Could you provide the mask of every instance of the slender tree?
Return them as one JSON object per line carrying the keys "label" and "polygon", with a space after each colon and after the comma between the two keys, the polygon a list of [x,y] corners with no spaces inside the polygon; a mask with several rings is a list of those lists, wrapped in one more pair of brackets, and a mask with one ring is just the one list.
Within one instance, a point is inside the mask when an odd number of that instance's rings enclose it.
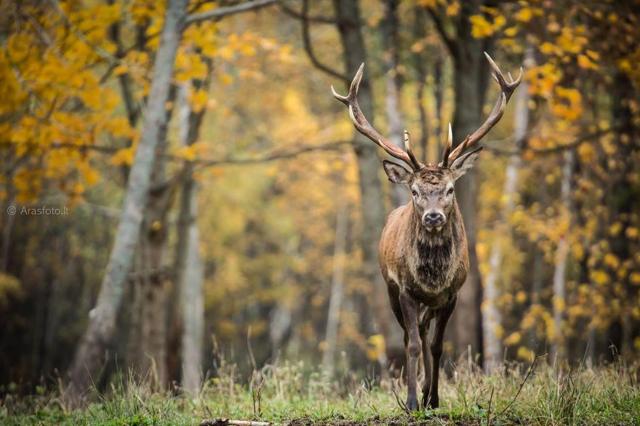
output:
{"label": "slender tree", "polygon": [[[555,254],[553,280],[553,298],[552,302],[553,320],[553,341],[551,349],[551,360],[555,363],[561,363],[566,361],[567,353],[566,347],[565,316],[565,309],[567,298],[567,266],[569,255],[569,235],[567,235],[569,227],[567,225],[567,230],[560,238],[558,242]],[[563,161],[560,200],[566,216],[565,220],[571,221],[572,211],[572,186],[574,162],[574,152],[568,149],[563,156]]]}
{"label": "slender tree", "polygon": [[335,368],[335,357],[337,346],[337,342],[344,291],[345,260],[349,215],[347,203],[343,196],[338,202],[336,217],[336,221],[334,243],[333,267],[330,296],[325,335],[325,342],[326,346],[323,355],[323,367],[331,375]]}
{"label": "slender tree", "polygon": [[[500,295],[499,280],[502,264],[504,249],[502,238],[509,234],[510,230],[508,223],[509,218],[515,209],[519,175],[522,167],[522,150],[526,143],[529,118],[529,97],[528,84],[525,79],[515,96],[514,131],[515,149],[509,157],[505,173],[505,179],[502,194],[503,203],[496,219],[497,224],[494,238],[489,257],[489,270],[486,277],[483,305],[483,341],[485,359],[484,366],[486,372],[492,372],[502,361],[502,343],[499,330],[503,329],[502,316],[497,303]],[[533,51],[530,47],[527,51],[526,64],[532,65]]]}
{"label": "slender tree", "polygon": [[165,20],[155,61],[150,93],[145,113],[142,133],[128,181],[122,213],[114,243],[96,304],[89,316],[89,325],[79,345],[69,372],[69,385],[67,389],[67,395],[72,403],[79,403],[90,386],[96,380],[107,356],[115,328],[118,311],[122,301],[125,280],[130,269],[141,227],[143,212],[147,201],[155,159],[154,152],[160,140],[162,129],[166,124],[166,109],[165,104],[169,98],[170,85],[182,26],[186,16],[187,0],[169,0],[166,8]]}
{"label": "slender tree", "polygon": [[[481,14],[485,2],[478,0],[460,2],[460,9],[456,16],[448,18],[443,6],[437,5],[428,9],[441,38],[448,51],[453,62],[454,84],[455,95],[454,102],[453,135],[455,144],[460,143],[479,126],[483,118],[482,111],[489,74],[483,52],[490,50],[491,40],[487,38],[476,38],[472,36],[471,16]],[[476,169],[472,170],[464,176],[456,187],[456,196],[463,215],[469,246],[470,267],[465,284],[458,295],[457,306],[452,318],[454,326],[452,332],[457,350],[463,352],[470,350],[472,357],[482,352],[482,316],[481,311],[482,289],[476,250],[477,232],[476,220],[478,182]]]}
{"label": "slender tree", "polygon": [[[179,296],[179,304],[180,320],[182,327],[181,350],[181,382],[184,390],[195,395],[200,389],[202,381],[202,374],[204,327],[204,310],[203,291],[204,271],[199,251],[200,234],[197,222],[197,183],[193,176],[193,164],[189,162],[185,166],[182,179],[181,195],[177,228],[178,240],[176,247],[176,271]],[[197,141],[205,110],[193,111],[188,100],[191,89],[191,82],[181,84],[180,90],[180,137],[182,145],[186,147],[191,146]],[[196,81],[195,85],[197,89],[208,88],[209,78],[204,81]]]}
{"label": "slender tree", "polygon": [[[368,282],[372,283],[372,298],[378,330],[388,342],[399,340],[397,330],[394,325],[389,307],[385,285],[380,274],[377,260],[379,231],[383,228],[385,216],[382,187],[378,173],[380,164],[375,145],[370,144],[363,135],[356,133],[355,140],[359,143],[353,144],[357,159],[362,219],[361,242],[363,253],[363,269]],[[359,67],[367,58],[364,38],[359,24],[361,20],[359,2],[334,0],[334,10],[343,51],[344,64],[348,75],[354,75]],[[365,77],[360,85],[359,104],[366,117],[374,117],[374,106],[371,82]],[[371,325],[373,316],[361,318],[364,330]]]}
{"label": "slender tree", "polygon": [[[400,72],[399,62],[400,50],[399,21],[398,12],[399,0],[384,0],[384,17],[381,23],[381,32],[382,42],[384,49],[383,56],[385,71],[385,85],[386,91],[385,104],[385,108],[388,124],[388,134],[391,141],[397,146],[403,148],[403,143],[404,121],[402,111],[402,94],[403,78]],[[394,185],[392,188],[393,201],[395,206],[403,205],[408,199],[407,190],[398,185]]]}

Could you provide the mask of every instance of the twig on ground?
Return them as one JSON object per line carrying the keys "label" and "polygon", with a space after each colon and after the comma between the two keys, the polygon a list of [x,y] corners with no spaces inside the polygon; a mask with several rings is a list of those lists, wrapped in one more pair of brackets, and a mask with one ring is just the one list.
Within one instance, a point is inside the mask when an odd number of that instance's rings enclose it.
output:
{"label": "twig on ground", "polygon": [[250,383],[250,389],[252,398],[253,406],[253,412],[254,416],[261,416],[261,394],[263,383],[263,379],[261,371],[257,369],[257,366],[253,352],[251,342],[251,328],[249,325],[247,332],[247,343],[250,360],[252,367],[252,371]]}
{"label": "twig on ground", "polygon": [[391,390],[399,407],[407,414],[410,416],[411,412],[406,405],[401,399],[398,394],[396,390],[397,383],[398,383],[400,379],[395,379],[397,380],[392,380],[391,386]]}
{"label": "twig on ground", "polygon": [[487,416],[487,426],[490,426],[491,424],[491,412],[492,404],[494,393],[495,388],[492,385],[490,397],[488,405]]}
{"label": "twig on ground", "polygon": [[199,426],[268,426],[272,424],[268,422],[258,421],[241,420],[221,419],[206,419],[201,422]]}
{"label": "twig on ground", "polygon": [[538,357],[534,358],[534,359],[527,372],[516,393],[512,399],[507,405],[504,409],[499,412],[496,417],[500,417],[511,408],[511,407],[515,402],[522,390],[525,384],[533,372],[537,364]]}

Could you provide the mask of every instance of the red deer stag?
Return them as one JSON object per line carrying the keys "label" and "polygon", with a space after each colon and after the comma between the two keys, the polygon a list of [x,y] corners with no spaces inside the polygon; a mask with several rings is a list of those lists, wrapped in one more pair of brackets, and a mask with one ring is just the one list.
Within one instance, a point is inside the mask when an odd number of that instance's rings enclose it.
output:
{"label": "red deer stag", "polygon": [[[438,407],[438,378],[444,331],[456,303],[457,293],[465,281],[469,265],[467,241],[462,217],[454,193],[454,183],[471,168],[482,148],[478,143],[502,117],[506,105],[522,78],[522,68],[516,80],[510,76],[508,81],[493,60],[485,53],[501,92],[497,101],[487,120],[453,149],[451,127],[442,160],[438,165],[421,164],[412,152],[408,135],[405,130],[404,150],[395,146],[371,126],[358,105],[357,95],[365,64],[361,65],[352,82],[347,96],[340,95],[332,88],[333,95],[348,107],[351,120],[358,131],[373,141],[391,156],[407,164],[411,170],[393,162],[383,160],[383,167],[391,182],[404,185],[410,189],[412,197],[408,203],[392,211],[382,232],[379,247],[379,261],[382,274],[387,284],[392,309],[404,332],[408,393],[406,405],[409,410],[418,409],[417,390],[417,370],[421,352],[424,364],[423,407]],[[427,352],[427,338],[430,322],[434,317],[436,324],[430,348],[432,360],[430,364]]]}

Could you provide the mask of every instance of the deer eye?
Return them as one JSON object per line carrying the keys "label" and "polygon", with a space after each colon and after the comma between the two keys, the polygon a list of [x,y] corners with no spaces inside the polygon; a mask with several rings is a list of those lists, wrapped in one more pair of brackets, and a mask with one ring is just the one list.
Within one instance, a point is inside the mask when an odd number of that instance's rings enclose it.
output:
{"label": "deer eye", "polygon": [[418,192],[414,189],[412,189],[412,195],[414,198],[418,197]]}
{"label": "deer eye", "polygon": [[452,187],[447,190],[447,195],[451,195],[454,191],[454,188]]}

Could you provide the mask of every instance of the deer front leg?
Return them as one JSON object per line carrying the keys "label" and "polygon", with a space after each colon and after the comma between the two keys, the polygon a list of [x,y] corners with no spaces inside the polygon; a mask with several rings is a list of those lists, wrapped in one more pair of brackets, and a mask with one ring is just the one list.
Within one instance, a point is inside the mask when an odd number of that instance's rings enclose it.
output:
{"label": "deer front leg", "polygon": [[421,342],[418,324],[418,303],[408,294],[403,290],[401,290],[399,299],[403,318],[405,332],[407,337],[405,346],[408,395],[406,405],[409,410],[414,411],[418,409],[417,390],[417,372],[418,362],[421,352]]}
{"label": "deer front leg", "polygon": [[455,295],[443,308],[439,309],[436,315],[436,320],[435,331],[431,345],[432,363],[432,370],[430,391],[430,395],[427,407],[433,408],[437,408],[439,404],[438,388],[439,370],[440,359],[441,359],[444,334],[447,323],[455,307],[457,298]]}
{"label": "deer front leg", "polygon": [[422,341],[422,354],[424,366],[424,381],[422,391],[423,396],[422,401],[423,407],[427,408],[430,390],[430,386],[432,374],[432,367],[430,358],[429,343],[428,335],[430,323],[433,317],[433,311],[428,308],[420,322],[420,334]]}

